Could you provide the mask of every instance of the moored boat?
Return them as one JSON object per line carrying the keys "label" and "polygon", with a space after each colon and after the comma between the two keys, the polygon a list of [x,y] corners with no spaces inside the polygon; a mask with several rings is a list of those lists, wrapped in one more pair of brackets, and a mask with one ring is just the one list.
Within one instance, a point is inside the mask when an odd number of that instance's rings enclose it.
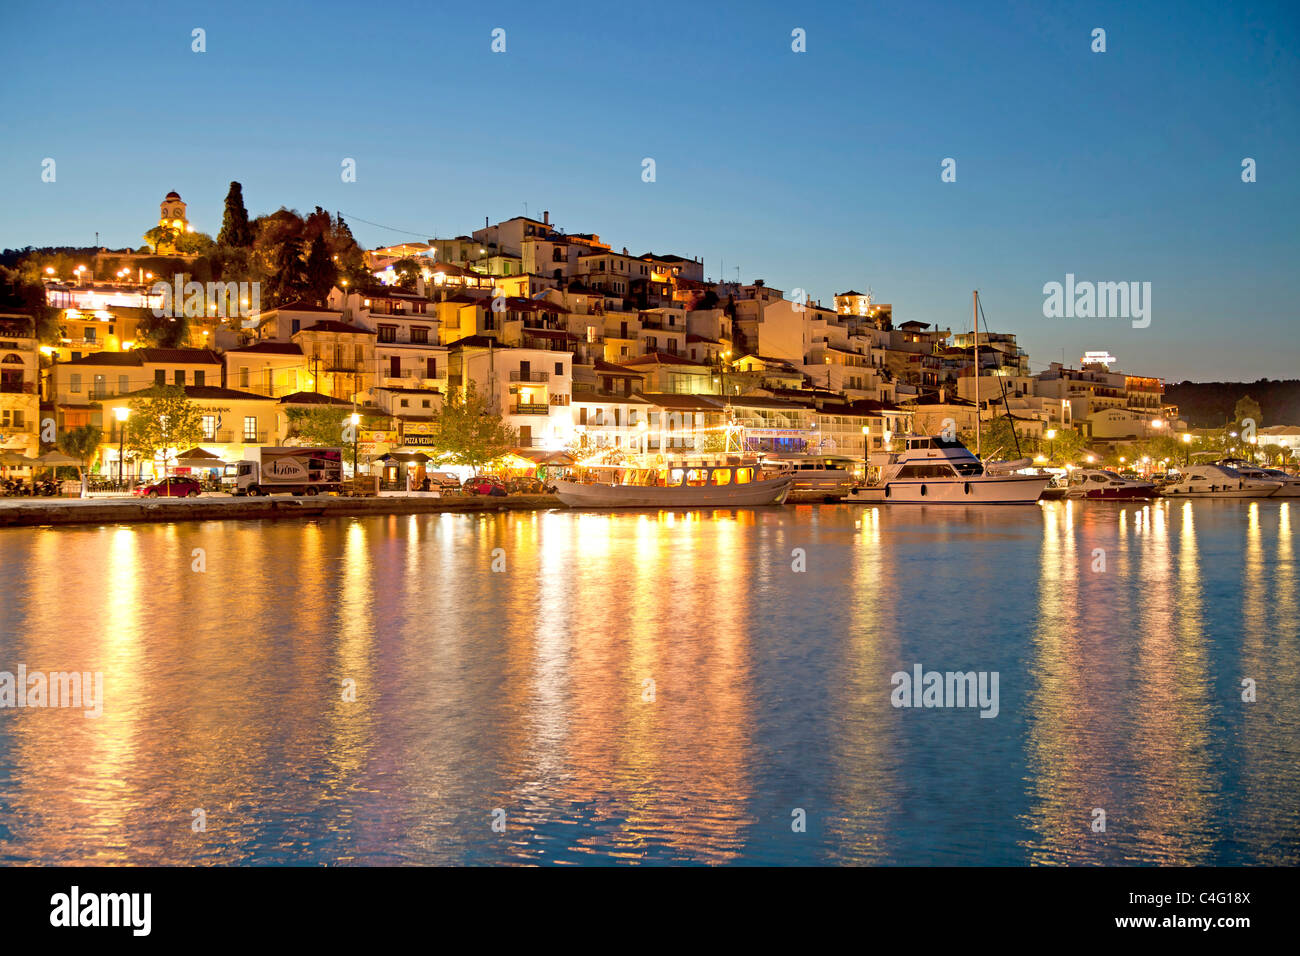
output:
{"label": "moored boat", "polygon": [[1219,464],[1229,466],[1248,479],[1280,482],[1281,486],[1269,497],[1300,497],[1300,477],[1278,469],[1257,466],[1241,459],[1223,459]]}
{"label": "moored boat", "polygon": [[794,476],[790,491],[786,499],[786,503],[811,502],[834,502],[842,499],[849,494],[853,487],[852,466],[861,464],[861,460],[839,455],[810,455],[763,457],[763,468],[776,471],[791,470]]}
{"label": "moored boat", "polygon": [[792,471],[764,470],[757,461],[731,457],[723,461],[694,460],[648,465],[610,465],[582,468],[571,478],[555,479],[552,483],[561,502],[570,507],[617,508],[660,508],[747,507],[783,504],[794,479]]}
{"label": "moored boat", "polygon": [[1200,498],[1243,498],[1271,496],[1282,487],[1282,482],[1247,477],[1232,467],[1218,464],[1199,464],[1189,466],[1183,470],[1178,480],[1162,487],[1159,492],[1162,496]]}
{"label": "moored boat", "polygon": [[990,473],[978,457],[971,453],[961,441],[935,436],[908,436],[903,451],[888,454],[877,466],[880,470],[879,480],[856,490],[845,500],[853,502],[992,504],[1026,504],[1036,502],[1052,478],[1047,474]]}
{"label": "moored boat", "polygon": [[1112,471],[1103,469],[1080,469],[1072,472],[1065,490],[1065,497],[1072,499],[1124,500],[1153,498],[1156,494],[1155,482],[1137,481],[1125,478]]}

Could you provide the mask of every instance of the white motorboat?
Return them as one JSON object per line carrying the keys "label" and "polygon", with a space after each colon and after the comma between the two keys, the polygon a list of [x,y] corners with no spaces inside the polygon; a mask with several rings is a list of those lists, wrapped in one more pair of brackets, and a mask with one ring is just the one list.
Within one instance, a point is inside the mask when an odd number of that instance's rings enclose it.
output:
{"label": "white motorboat", "polygon": [[696,460],[640,465],[597,466],[579,469],[574,477],[553,480],[555,495],[568,507],[610,508],[658,508],[747,507],[783,504],[795,477],[791,471],[762,469],[757,461],[730,457],[723,461]]}
{"label": "white motorboat", "polygon": [[810,455],[762,456],[763,468],[793,471],[794,478],[786,503],[801,502],[832,502],[840,500],[851,492],[853,484],[852,467],[861,464],[861,460],[839,455]]}
{"label": "white motorboat", "polygon": [[1177,481],[1166,485],[1159,489],[1159,494],[1169,497],[1200,498],[1244,498],[1273,496],[1282,486],[1282,482],[1248,477],[1232,467],[1219,464],[1197,464],[1186,467]]}
{"label": "white motorboat", "polygon": [[1252,479],[1264,481],[1278,481],[1282,485],[1269,497],[1300,497],[1300,476],[1294,475],[1278,469],[1256,466],[1241,459],[1226,459],[1218,463],[1232,468],[1248,479]]}
{"label": "white motorboat", "polygon": [[938,436],[907,436],[904,451],[887,454],[876,466],[881,470],[879,480],[851,493],[845,501],[927,504],[1026,504],[1036,502],[1052,479],[1046,474],[990,473],[981,461],[956,439],[948,440]]}

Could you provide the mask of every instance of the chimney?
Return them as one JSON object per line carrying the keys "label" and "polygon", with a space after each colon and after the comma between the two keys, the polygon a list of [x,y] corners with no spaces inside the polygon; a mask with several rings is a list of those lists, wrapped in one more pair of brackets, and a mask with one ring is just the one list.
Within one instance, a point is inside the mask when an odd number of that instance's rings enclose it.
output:
{"label": "chimney", "polygon": [[489,228],[490,222],[489,217],[485,215],[485,228]]}
{"label": "chimney", "polygon": [[543,223],[550,226],[549,217],[549,211],[544,209],[543,216]]}

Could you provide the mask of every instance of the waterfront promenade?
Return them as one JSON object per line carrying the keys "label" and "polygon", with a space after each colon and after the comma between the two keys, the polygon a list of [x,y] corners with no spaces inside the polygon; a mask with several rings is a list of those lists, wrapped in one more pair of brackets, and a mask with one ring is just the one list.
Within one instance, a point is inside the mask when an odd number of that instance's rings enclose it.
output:
{"label": "waterfront promenade", "polygon": [[107,523],[321,517],[340,516],[532,510],[560,507],[560,501],[553,495],[470,496],[464,495],[438,496],[426,493],[388,493],[377,496],[336,497],[295,497],[287,495],[251,498],[215,495],[196,498],[147,499],[127,497],[72,499],[26,499],[0,500],[0,527],[100,524]]}

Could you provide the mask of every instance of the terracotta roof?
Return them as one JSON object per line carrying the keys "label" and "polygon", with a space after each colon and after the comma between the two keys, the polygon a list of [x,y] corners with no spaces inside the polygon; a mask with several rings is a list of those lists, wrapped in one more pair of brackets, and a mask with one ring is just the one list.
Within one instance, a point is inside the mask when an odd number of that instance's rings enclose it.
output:
{"label": "terracotta roof", "polygon": [[303,355],[301,347],[296,343],[288,343],[269,341],[265,341],[242,347],[227,349],[227,353],[265,353]]}
{"label": "terracotta roof", "polygon": [[655,393],[635,392],[635,396],[643,399],[651,404],[667,408],[689,409],[720,412],[725,406],[721,398],[716,396],[696,395],[676,393]]}
{"label": "terracotta roof", "polygon": [[296,335],[311,331],[343,334],[348,333],[355,334],[376,335],[377,333],[364,327],[336,320],[321,320],[308,327],[301,329]]}
{"label": "terracotta roof", "polygon": [[608,362],[598,359],[594,363],[593,367],[596,372],[603,372],[644,378],[645,373],[634,370],[618,364]]}
{"label": "terracotta roof", "polygon": [[702,368],[709,368],[706,364],[689,359],[684,356],[655,351],[624,362],[628,366],[633,366],[654,364],[692,366]]}
{"label": "terracotta roof", "polygon": [[306,405],[322,405],[351,406],[351,402],[314,392],[297,392],[279,398],[279,404]]}
{"label": "terracotta roof", "polygon": [[136,390],[117,397],[146,396],[154,393],[161,387],[183,387],[186,398],[191,399],[215,399],[275,401],[267,396],[215,386],[200,386],[196,385],[174,386],[160,386],[156,384],[145,388]]}

